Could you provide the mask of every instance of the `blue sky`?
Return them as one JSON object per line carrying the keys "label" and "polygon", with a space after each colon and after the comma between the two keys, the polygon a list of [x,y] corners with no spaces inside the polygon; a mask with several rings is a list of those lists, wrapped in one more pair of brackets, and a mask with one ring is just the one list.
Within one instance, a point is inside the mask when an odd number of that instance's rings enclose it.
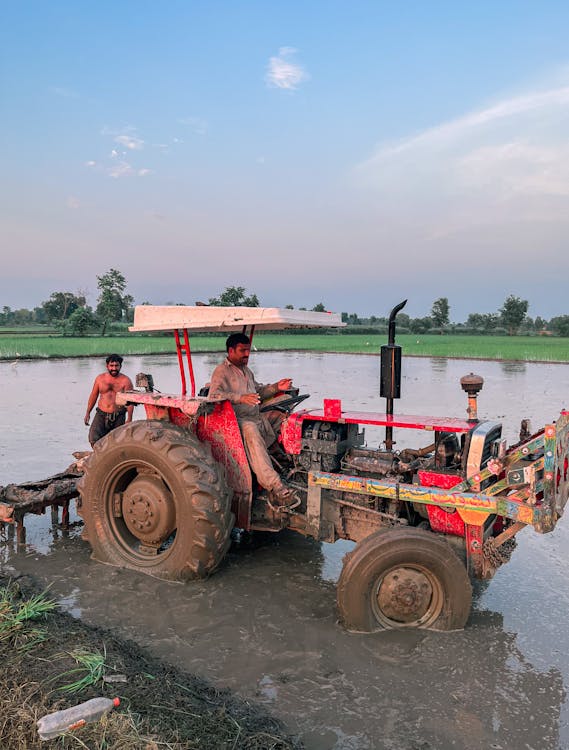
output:
{"label": "blue sky", "polygon": [[435,298],[448,296],[453,320],[464,320],[469,312],[495,312],[509,293],[529,299],[531,316],[569,314],[566,291],[569,266],[569,5],[565,2],[288,2],[48,2],[6,2],[2,3],[0,159],[2,276],[0,280],[0,305],[34,307],[56,290],[85,291],[92,305],[96,300],[96,276],[113,267],[121,270],[136,301],[193,303],[216,295],[228,285],[244,286],[267,306],[311,306],[321,301],[331,310],[383,315],[405,297],[410,315],[427,315]]}

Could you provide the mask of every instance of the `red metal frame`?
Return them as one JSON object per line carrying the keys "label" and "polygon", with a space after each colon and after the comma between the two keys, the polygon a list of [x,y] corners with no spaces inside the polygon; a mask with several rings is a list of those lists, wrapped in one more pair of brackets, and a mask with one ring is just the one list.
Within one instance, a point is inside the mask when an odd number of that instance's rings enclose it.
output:
{"label": "red metal frame", "polygon": [[181,377],[182,387],[182,395],[186,395],[187,391],[185,368],[182,354],[185,353],[187,362],[191,386],[191,397],[195,398],[195,381],[188,333],[188,329],[183,329],[183,337],[184,339],[183,344],[180,339],[179,331],[174,329],[174,335]]}
{"label": "red metal frame", "polygon": [[252,494],[252,478],[239,427],[231,402],[225,401],[215,404],[212,414],[198,417],[196,432],[200,440],[209,443],[213,454],[217,461],[225,467],[228,482],[233,492],[232,510],[236,517],[236,523],[238,527],[246,530],[250,528]]}
{"label": "red metal frame", "polygon": [[338,423],[380,426],[386,426],[435,432],[468,433],[474,424],[463,419],[444,417],[428,417],[413,415],[387,415],[383,413],[367,412],[349,412],[341,411],[339,400],[326,400],[324,409],[306,410],[293,413],[283,425],[280,440],[286,452],[293,454],[299,454],[302,446],[302,422],[307,419],[317,421],[333,421]]}

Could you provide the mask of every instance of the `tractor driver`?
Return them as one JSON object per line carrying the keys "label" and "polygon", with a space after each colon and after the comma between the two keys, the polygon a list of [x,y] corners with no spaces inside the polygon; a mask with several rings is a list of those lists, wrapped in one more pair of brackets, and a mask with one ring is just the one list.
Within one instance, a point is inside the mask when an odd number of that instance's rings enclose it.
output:
{"label": "tractor driver", "polygon": [[265,385],[258,383],[247,365],[251,347],[249,336],[242,333],[236,333],[229,336],[226,341],[227,357],[223,363],[217,366],[212,375],[208,398],[215,401],[228,400],[232,403],[240,428],[248,461],[260,485],[269,492],[272,499],[276,505],[283,507],[295,504],[297,499],[292,488],[286,487],[278,473],[274,469],[267,449],[275,442],[283,416],[276,411],[273,416],[260,413],[259,405],[261,400],[275,395],[290,388],[292,383],[291,378],[284,378],[273,384]]}

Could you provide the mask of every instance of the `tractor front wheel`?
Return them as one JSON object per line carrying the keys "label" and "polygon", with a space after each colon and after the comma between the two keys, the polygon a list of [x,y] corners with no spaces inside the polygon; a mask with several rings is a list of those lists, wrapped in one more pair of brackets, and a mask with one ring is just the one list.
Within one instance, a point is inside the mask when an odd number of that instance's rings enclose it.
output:
{"label": "tractor front wheel", "polygon": [[205,577],[219,565],[229,547],[233,518],[230,509],[230,499],[222,468],[214,459],[208,444],[200,442],[194,434],[160,421],[136,421],[115,429],[95,445],[79,487],[81,498],[80,514],[85,522],[86,537],[91,545],[94,559],[116,566],[130,568],[161,578],[175,580]]}
{"label": "tractor front wheel", "polygon": [[344,624],[349,631],[368,632],[385,629],[419,628],[448,631],[463,628],[470,613],[472,596],[470,582],[466,569],[450,546],[431,532],[407,527],[379,530],[363,540],[346,556],[337,591],[339,611]]}

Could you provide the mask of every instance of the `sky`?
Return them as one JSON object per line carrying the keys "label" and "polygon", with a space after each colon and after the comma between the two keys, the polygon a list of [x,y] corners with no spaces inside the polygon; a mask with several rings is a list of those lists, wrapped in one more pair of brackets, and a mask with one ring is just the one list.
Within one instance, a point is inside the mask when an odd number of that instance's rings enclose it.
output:
{"label": "sky", "polygon": [[320,302],[333,311],[382,316],[404,298],[411,316],[427,316],[435,298],[448,297],[452,321],[464,321],[470,312],[496,312],[510,293],[528,300],[531,317],[569,314],[569,44],[569,3],[563,1],[389,2],[189,0],[147,1],[3,0],[0,34],[0,307],[35,307],[56,291],[82,292],[96,305],[97,277],[113,267],[121,271],[136,302],[193,304],[217,295],[228,286],[243,286],[266,306],[311,307]]}

